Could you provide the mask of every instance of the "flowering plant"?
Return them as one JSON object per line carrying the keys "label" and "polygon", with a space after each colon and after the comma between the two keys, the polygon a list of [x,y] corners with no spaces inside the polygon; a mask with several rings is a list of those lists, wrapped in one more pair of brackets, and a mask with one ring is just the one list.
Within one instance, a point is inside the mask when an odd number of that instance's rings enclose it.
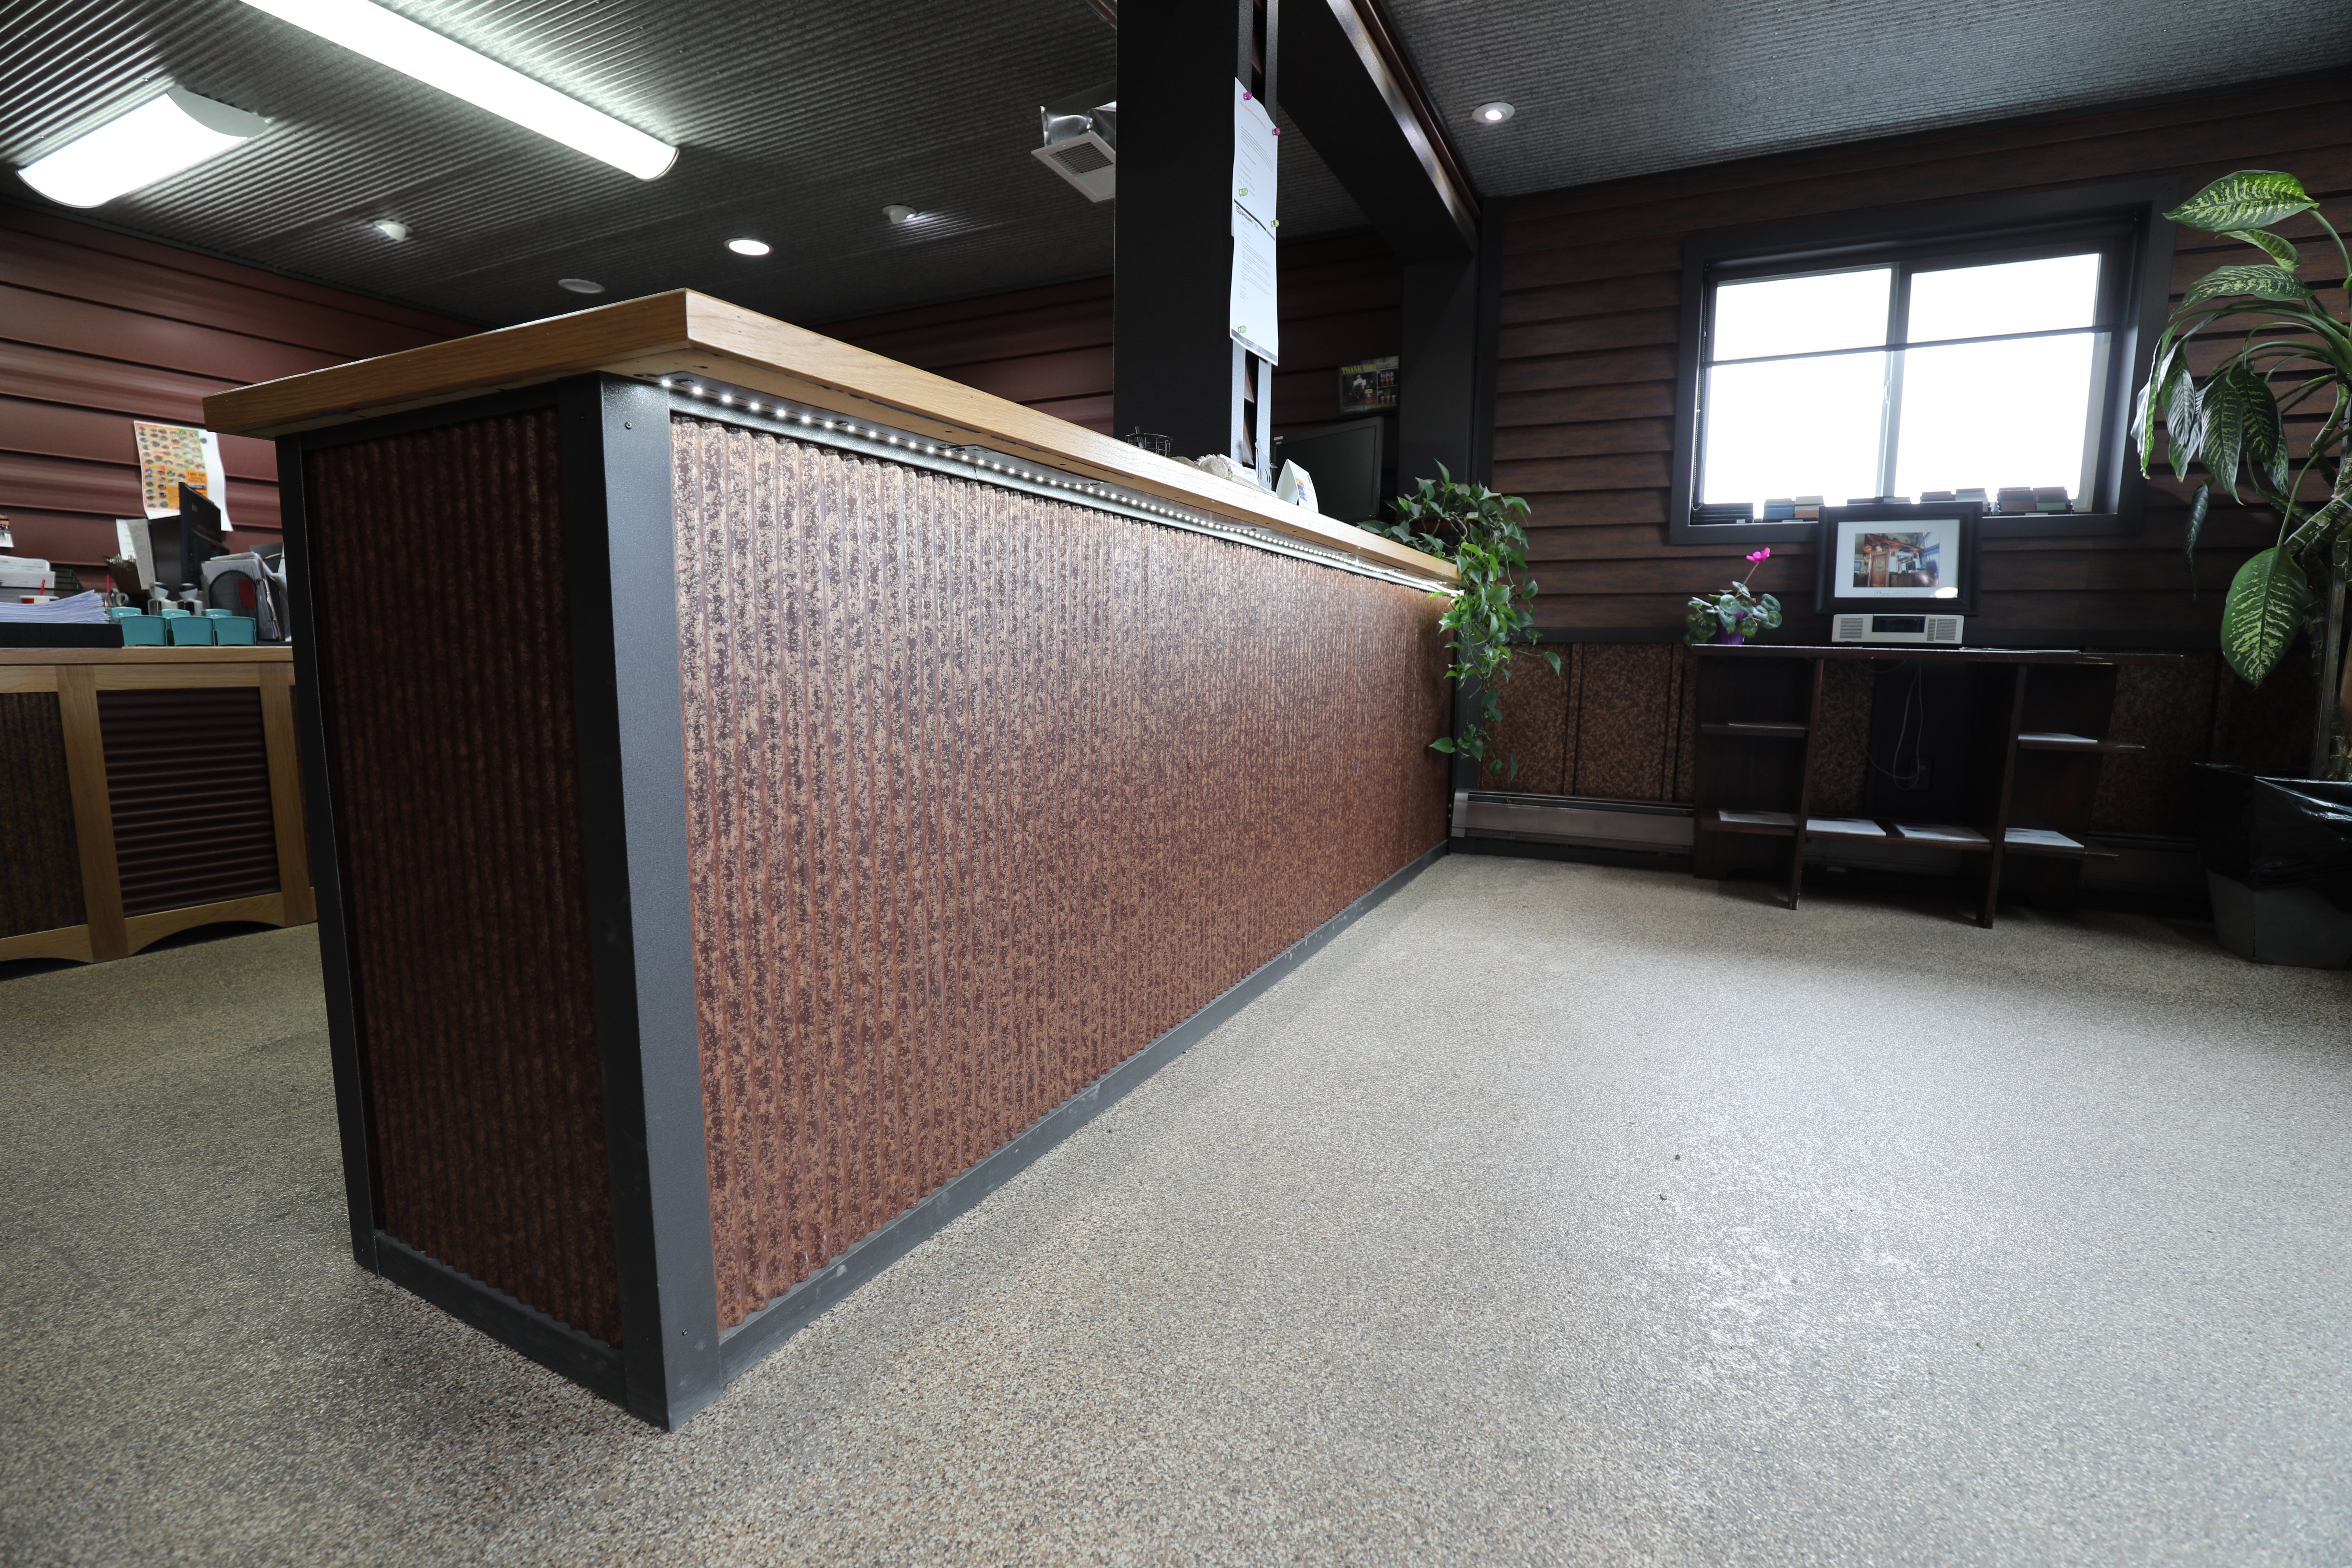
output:
{"label": "flowering plant", "polygon": [[1733,583],[1727,590],[1695,596],[1688,603],[1685,641],[1692,646],[1710,642],[1743,644],[1748,636],[1782,625],[1782,610],[1776,596],[1755,593],[1748,584],[1757,567],[1772,555],[1769,546],[1746,556],[1750,564],[1748,575]]}

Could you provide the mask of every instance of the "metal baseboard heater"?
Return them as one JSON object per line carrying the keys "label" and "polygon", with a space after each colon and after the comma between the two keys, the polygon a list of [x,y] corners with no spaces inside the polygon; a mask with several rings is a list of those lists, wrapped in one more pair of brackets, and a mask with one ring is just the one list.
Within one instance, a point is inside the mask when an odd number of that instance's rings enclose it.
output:
{"label": "metal baseboard heater", "polygon": [[1501,839],[1685,856],[1694,849],[1694,809],[1686,805],[1587,797],[1484,791],[1461,791],[1454,793],[1451,828],[1452,837]]}

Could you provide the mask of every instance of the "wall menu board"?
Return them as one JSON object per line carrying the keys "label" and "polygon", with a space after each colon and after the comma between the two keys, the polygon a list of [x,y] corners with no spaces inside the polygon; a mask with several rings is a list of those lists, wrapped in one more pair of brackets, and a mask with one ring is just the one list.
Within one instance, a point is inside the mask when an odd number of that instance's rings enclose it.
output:
{"label": "wall menu board", "polygon": [[205,496],[220,509],[222,531],[230,529],[226,482],[217,434],[196,428],[134,420],[134,437],[141,467],[142,508],[149,519],[178,514],[180,484]]}
{"label": "wall menu board", "polygon": [[1234,80],[1232,230],[1234,245],[1229,298],[1229,333],[1235,342],[1272,364],[1279,362],[1279,328],[1275,242],[1278,132],[1265,108],[1242,81]]}
{"label": "wall menu board", "polygon": [[1340,413],[1350,414],[1392,409],[1398,406],[1396,382],[1399,357],[1390,356],[1338,367]]}

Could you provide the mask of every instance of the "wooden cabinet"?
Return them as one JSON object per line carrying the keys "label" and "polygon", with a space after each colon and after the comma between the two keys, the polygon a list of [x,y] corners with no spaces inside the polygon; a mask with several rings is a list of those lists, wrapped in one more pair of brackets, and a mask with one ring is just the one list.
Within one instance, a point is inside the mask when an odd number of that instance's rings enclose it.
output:
{"label": "wooden cabinet", "polygon": [[[1697,647],[1695,874],[1709,879],[1759,872],[1783,881],[1789,908],[1800,901],[1809,847],[1843,846],[1879,867],[1940,869],[1958,861],[1981,924],[1990,927],[2001,892],[2022,894],[2047,907],[2072,903],[2084,858],[2096,854],[2086,840],[2103,757],[2140,748],[2107,734],[2119,665],[2178,660],[2179,655],[1846,647]],[[1872,721],[1865,731],[1824,734],[1822,692],[1829,666],[1865,660],[1877,668]],[[1856,815],[1823,815],[1817,785],[1832,747],[1862,747],[1871,804]]]}
{"label": "wooden cabinet", "polygon": [[63,958],[87,962],[124,957],[176,931],[223,921],[286,925],[314,920],[291,703],[294,668],[287,648],[194,648],[0,650],[0,959]]}

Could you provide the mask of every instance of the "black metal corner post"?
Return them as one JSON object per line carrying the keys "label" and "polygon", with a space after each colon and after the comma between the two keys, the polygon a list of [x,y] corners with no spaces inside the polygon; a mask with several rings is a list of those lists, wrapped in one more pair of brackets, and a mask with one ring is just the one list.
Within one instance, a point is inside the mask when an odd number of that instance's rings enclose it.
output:
{"label": "black metal corner post", "polygon": [[1492,195],[1482,203],[1479,224],[1470,466],[1469,471],[1478,483],[1493,485],[1498,391],[1503,238],[1507,202]]}
{"label": "black metal corner post", "polygon": [[691,943],[667,393],[648,384],[601,374],[566,381],[561,390],[562,482],[586,865],[628,1408],[648,1423],[671,1430],[715,1398],[723,1388]]}
{"label": "black metal corner post", "polygon": [[1178,458],[1227,453],[1234,443],[1238,371],[1228,316],[1232,253],[1232,83],[1235,79],[1235,0],[1126,0],[1118,11],[1119,180],[1126,197],[1115,203],[1114,432],[1122,437],[1138,429],[1169,437]]}
{"label": "black metal corner post", "polygon": [[346,1195],[354,1259],[369,1272],[382,1273],[366,1105],[367,1098],[338,854],[337,804],[329,769],[320,647],[315,618],[307,492],[306,438],[298,435],[276,442],[295,684],[293,697],[318,929],[321,973]]}

